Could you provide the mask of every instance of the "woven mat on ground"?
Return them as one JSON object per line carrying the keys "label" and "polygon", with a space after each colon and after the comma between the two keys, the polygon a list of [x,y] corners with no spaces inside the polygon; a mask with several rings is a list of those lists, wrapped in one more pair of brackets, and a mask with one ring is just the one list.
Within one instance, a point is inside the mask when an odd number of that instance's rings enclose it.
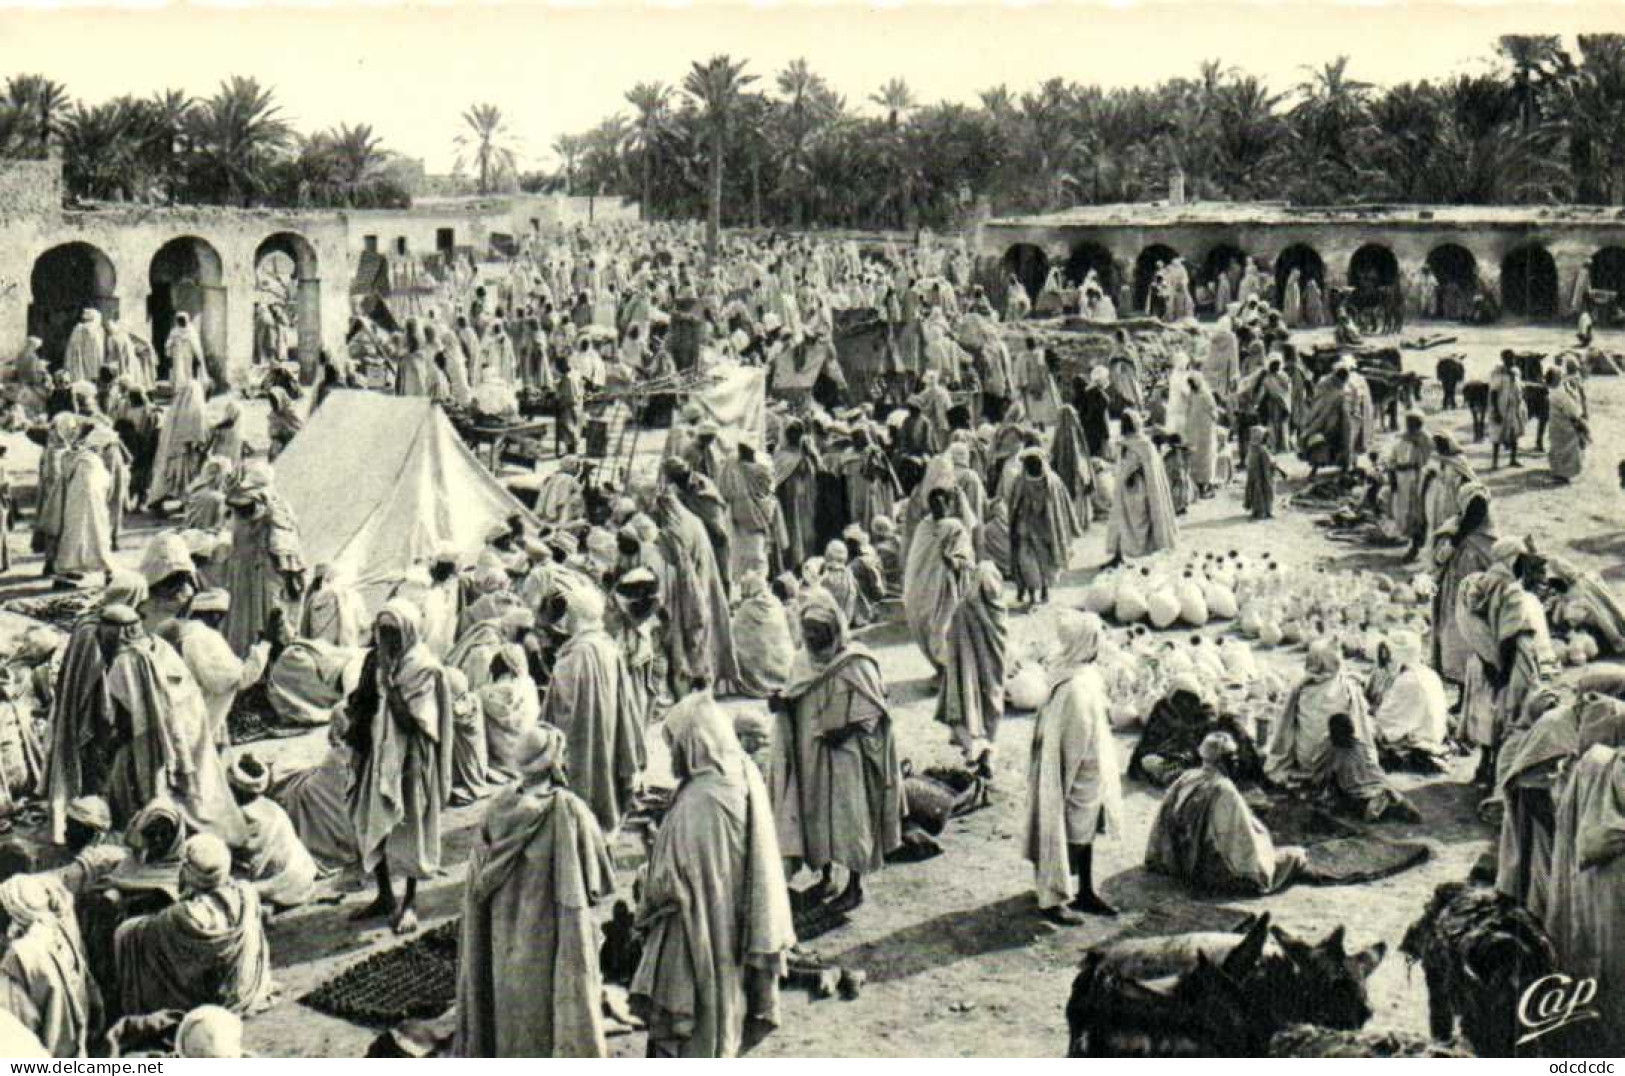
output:
{"label": "woven mat on ground", "polygon": [[[349,967],[299,999],[302,1004],[324,1014],[369,1026],[391,1026],[403,1020],[440,1016],[455,1000],[461,918],[446,922],[406,942],[374,954]],[[848,916],[827,904],[794,908],[794,922],[798,941],[806,942],[849,922]]]}
{"label": "woven mat on ground", "polygon": [[1276,846],[1296,845],[1305,848],[1308,862],[1304,883],[1321,885],[1353,885],[1392,876],[1425,862],[1431,856],[1428,847],[1419,843],[1394,840],[1373,834],[1359,824],[1337,817],[1322,809],[1299,801],[1271,801],[1267,805],[1255,803],[1255,812],[1268,828]]}
{"label": "woven mat on ground", "polygon": [[365,1025],[388,1026],[406,1019],[436,1017],[455,1002],[459,920],[451,920],[401,945],[373,954],[334,977],[300,999],[301,1003],[322,1013]]}
{"label": "woven mat on ground", "polygon": [[312,726],[291,726],[280,724],[281,720],[270,705],[263,681],[237,694],[227,717],[227,725],[232,745],[241,745],[267,739],[289,738],[308,732]]}
{"label": "woven mat on ground", "polygon": [[1359,884],[1396,875],[1428,861],[1431,854],[1429,847],[1417,842],[1401,841],[1372,836],[1358,836],[1326,840],[1306,846],[1307,865],[1303,881],[1308,884],[1332,886]]}
{"label": "woven mat on ground", "polygon": [[1339,818],[1319,807],[1297,800],[1277,800],[1259,795],[1249,799],[1257,816],[1269,830],[1276,846],[1290,845],[1303,846],[1334,838],[1359,836],[1363,832],[1357,825]]}

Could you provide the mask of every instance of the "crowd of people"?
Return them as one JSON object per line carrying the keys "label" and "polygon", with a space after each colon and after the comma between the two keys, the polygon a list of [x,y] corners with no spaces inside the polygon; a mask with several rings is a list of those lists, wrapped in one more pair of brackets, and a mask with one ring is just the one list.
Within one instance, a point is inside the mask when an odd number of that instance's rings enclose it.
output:
{"label": "crowd of people", "polygon": [[[607,1020],[641,1024],[652,1056],[736,1056],[779,1023],[778,987],[797,944],[791,897],[853,913],[905,840],[906,784],[884,670],[860,636],[900,604],[910,637],[935,674],[936,716],[968,773],[990,785],[1009,676],[1024,659],[1042,669],[1021,817],[1039,912],[1062,927],[1117,913],[1095,882],[1094,844],[1120,832],[1123,775],[1101,662],[1117,642],[1100,616],[1058,606],[1054,596],[1084,534],[1102,530],[1107,567],[1180,549],[1180,515],[1224,488],[1229,460],[1243,460],[1247,512],[1271,519],[1282,454],[1350,476],[1388,538],[1437,577],[1430,640],[1395,636],[1363,679],[1329,640],[1309,648],[1302,679],[1257,739],[1187,679],[1155,709],[1126,775],[1166,786],[1145,862],[1200,892],[1275,893],[1302,873],[1303,851],[1276,844],[1236,785],[1249,767],[1273,790],[1326,796],[1363,821],[1415,815],[1384,767],[1443,767],[1451,741],[1478,746],[1487,804],[1503,808],[1499,886],[1546,918],[1561,953],[1599,955],[1591,934],[1610,883],[1570,868],[1611,817],[1625,704],[1555,686],[1548,621],[1600,625],[1625,647],[1625,615],[1599,579],[1496,530],[1491,495],[1451,436],[1414,411],[1386,444],[1356,352],[1315,375],[1294,332],[1317,321],[1318,288],[1289,281],[1280,311],[1251,267],[1218,278],[1219,318],[1198,325],[1187,273],[1176,262],[1154,281],[1162,332],[1180,341],[1165,363],[1124,327],[1092,369],[1067,369],[1021,326],[1031,296],[1014,283],[999,316],[962,243],[862,250],[854,243],[730,235],[709,264],[694,230],[670,226],[586,229],[482,269],[453,262],[430,303],[398,326],[358,312],[344,354],[323,358],[313,393],[268,363],[269,444],[244,439],[242,399],[213,377],[188,326],[167,344],[172,403],[158,415],[149,356],[122,355],[92,317],[70,343],[64,386],[38,361],[12,373],[13,398],[43,442],[34,540],[47,574],[69,586],[101,572],[101,597],[72,628],[58,658],[47,634],[23,640],[0,744],[8,802],[46,802],[52,856],[0,884],[8,946],[0,967],[0,1007],[52,1056],[83,1056],[147,1037],[184,1056],[240,1050],[241,1021],[274,1003],[275,919],[343,876],[370,879],[373,898],[352,913],[404,936],[419,929],[418,888],[447,871],[447,811],[481,812],[464,879],[454,1052],[466,1056],[603,1056]],[[334,387],[367,387],[500,414],[531,393],[555,416],[561,460],[540,483],[534,511],[495,525],[479,551],[445,547],[368,597],[328,564],[310,565],[269,461]],[[676,411],[653,474],[594,468],[577,443],[592,393],[736,364],[765,366],[770,400],[761,428],[724,427],[694,398]],[[631,888],[609,851],[655,799],[660,820],[636,889],[641,955],[620,1012],[599,972],[600,911]],[[313,768],[285,775],[231,737],[236,703],[252,692],[287,725],[328,728],[328,754]],[[1551,365],[1548,465],[1561,482],[1580,474],[1589,436],[1582,364]],[[1519,364],[1510,355],[1495,375],[1496,446],[1515,467],[1527,427]],[[883,360],[861,393],[833,343],[852,311],[883,325]],[[131,573],[116,558],[123,513],[141,506],[162,519]],[[1010,593],[1053,627],[1041,656],[1015,652]],[[651,800],[650,735],[664,739],[673,789]],[[1118,306],[1087,278],[1078,300],[1106,325]],[[649,393],[641,419],[667,417]]]}

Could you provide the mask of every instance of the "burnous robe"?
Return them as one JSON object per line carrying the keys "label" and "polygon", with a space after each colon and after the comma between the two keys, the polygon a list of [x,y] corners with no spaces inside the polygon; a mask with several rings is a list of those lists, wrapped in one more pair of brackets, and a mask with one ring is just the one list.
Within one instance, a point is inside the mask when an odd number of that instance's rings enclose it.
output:
{"label": "burnous robe", "polygon": [[593,908],[614,891],[614,871],[607,844],[586,802],[556,783],[566,752],[563,734],[544,727],[530,730],[520,750],[525,776],[491,802],[472,852],[464,891],[454,1055],[464,1057],[604,1057],[607,1051],[601,1018],[600,935]]}
{"label": "burnous robe", "polygon": [[970,534],[960,520],[950,517],[939,521],[928,516],[915,528],[905,569],[903,599],[908,623],[917,644],[934,667],[941,668],[947,661],[953,613],[958,604],[963,574],[975,561]]}
{"label": "burnous robe", "polygon": [[569,747],[569,776],[571,788],[585,800],[604,832],[614,832],[630,805],[633,785],[645,761],[642,731],[638,726],[621,648],[603,627],[603,599],[590,582],[572,575],[561,578],[567,610],[564,624],[571,634],[557,655],[550,687],[543,703],[540,721],[564,731]]}
{"label": "burnous robe", "polygon": [[803,622],[820,621],[833,629],[835,640],[827,660],[820,660],[805,650],[798,654],[793,683],[782,693],[786,704],[774,736],[773,797],[780,848],[786,858],[819,869],[833,863],[863,875],[883,868],[885,855],[901,844],[902,778],[885,687],[877,659],[864,647],[847,641],[845,619],[825,594],[816,591],[801,616]]}
{"label": "burnous robe", "polygon": [[[1013,483],[1009,496],[1009,528],[1011,548],[1011,570],[1019,589],[1030,592],[1049,591],[1068,562],[1072,541],[1081,531],[1072,499],[1066,487],[1037,450],[1023,452],[1023,461],[1027,468]],[[1037,465],[1039,473],[1032,474],[1032,465]]]}
{"label": "burnous robe", "polygon": [[664,728],[678,785],[650,856],[637,923],[645,938],[642,958],[630,989],[632,1007],[649,1025],[649,1056],[737,1057],[765,1030],[779,1023],[778,982],[796,940],[768,791],[754,763],[743,753],[730,723],[708,693],[696,692],[683,699],[667,716]]}
{"label": "burnous robe", "polygon": [[363,675],[375,678],[364,707],[358,707],[351,720],[368,723],[367,750],[352,796],[352,813],[364,870],[371,872],[386,859],[392,875],[416,879],[432,878],[441,865],[441,811],[451,791],[455,709],[448,676],[420,641],[421,613],[412,603],[397,598],[387,603],[377,616],[379,625],[392,624],[401,636],[402,651],[393,669],[377,668],[380,662],[370,659]]}
{"label": "burnous robe", "polygon": [[1198,892],[1257,896],[1280,891],[1301,870],[1304,860],[1302,849],[1275,845],[1269,833],[1230,778],[1205,766],[1184,772],[1167,790],[1155,818],[1146,851],[1146,869],[1182,880]]}

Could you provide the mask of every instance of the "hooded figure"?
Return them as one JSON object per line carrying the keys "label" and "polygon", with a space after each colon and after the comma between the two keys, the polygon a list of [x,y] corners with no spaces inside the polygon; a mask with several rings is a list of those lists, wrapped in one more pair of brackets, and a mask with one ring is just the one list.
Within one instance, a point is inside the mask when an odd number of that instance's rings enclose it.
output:
{"label": "hooded figure", "polygon": [[[207,456],[210,436],[207,418],[207,400],[204,387],[199,381],[177,386],[175,398],[164,416],[154,463],[152,480],[147,495],[148,506],[159,506],[167,499],[185,497]],[[224,460],[226,467],[231,465],[231,460]]]}
{"label": "hooded figure", "polygon": [[1621,807],[1625,778],[1625,749],[1597,742],[1580,754],[1557,796],[1549,897],[1543,922],[1556,950],[1557,966],[1573,977],[1596,981],[1600,1027],[1617,1029],[1625,1019],[1625,934],[1617,912],[1625,896],[1625,811]]}
{"label": "hooded figure", "polygon": [[1049,694],[1036,719],[1029,766],[1023,844],[1025,857],[1034,867],[1038,906],[1045,915],[1066,925],[1081,922],[1080,913],[1115,917],[1117,911],[1095,893],[1092,873],[1094,841],[1099,834],[1116,834],[1121,814],[1121,771],[1108,717],[1109,696],[1096,662],[1104,626],[1097,615],[1062,609],[1055,618],[1056,647],[1046,662]]}
{"label": "hooded figure", "polygon": [[[0,1009],[15,1017],[53,1058],[86,1058],[92,1022],[99,1015],[100,995],[87,964],[74,915],[73,902],[66,892],[40,875],[14,874],[0,886],[0,906],[9,921],[8,943],[0,962]],[[9,1056],[12,1044],[0,1027],[0,1045]]]}
{"label": "hooded figure", "polygon": [[1259,896],[1282,891],[1303,868],[1305,860],[1302,848],[1275,845],[1267,829],[1230,778],[1238,747],[1228,732],[1212,732],[1203,739],[1198,749],[1202,765],[1181,775],[1167,790],[1156,814],[1147,844],[1145,868],[1180,880],[1199,894]]}
{"label": "hooded figure", "polygon": [[1576,760],[1593,746],[1625,747],[1625,702],[1592,692],[1576,695],[1566,690],[1544,689],[1527,707],[1531,727],[1514,731],[1503,746],[1497,784],[1505,804],[1500,832],[1496,888],[1540,918],[1546,917],[1553,891],[1564,891],[1552,874],[1556,804]]}
{"label": "hooded figure", "polygon": [[1050,590],[1069,561],[1072,542],[1081,531],[1074,500],[1062,480],[1052,471],[1040,450],[1029,449],[1020,454],[1022,473],[1012,484],[1008,496],[1009,528],[1011,550],[1010,565],[1020,601],[1030,595],[1038,601],[1047,602]]}
{"label": "hooded figure", "polygon": [[261,637],[273,609],[279,609],[288,620],[295,623],[304,588],[305,564],[301,553],[298,523],[291,509],[273,487],[270,465],[256,462],[245,467],[227,501],[234,511],[231,557],[225,562],[224,583],[231,596],[231,606],[223,632],[237,655],[245,657]]}
{"label": "hooded figure", "polygon": [[633,786],[646,761],[642,731],[638,724],[632,689],[619,646],[604,628],[604,597],[592,583],[579,575],[565,574],[558,579],[559,594],[552,600],[563,607],[562,618],[550,618],[567,638],[556,657],[550,687],[542,705],[541,722],[559,728],[566,736],[571,758],[570,788],[586,802],[604,833],[614,833],[630,806]]}
{"label": "hooded figure", "polygon": [[1113,508],[1107,539],[1108,551],[1114,559],[1137,558],[1177,546],[1178,530],[1172,494],[1162,458],[1144,429],[1139,414],[1131,410],[1124,412],[1119,460],[1115,476]]}
{"label": "hooded figure", "polygon": [[778,984],[796,941],[774,822],[773,805],[755,764],[743,753],[730,722],[707,692],[693,692],[672,709],[663,724],[678,785],[670,808],[656,834],[636,921],[645,938],[642,957],[630,988],[631,1007],[648,1024],[648,1054],[657,1057],[735,1057],[746,1051],[779,1024]]}
{"label": "hooded figure", "polygon": [[1389,646],[1395,671],[1393,681],[1375,704],[1372,722],[1372,731],[1379,750],[1432,759],[1441,767],[1448,754],[1444,743],[1449,730],[1449,704],[1443,684],[1437,673],[1426,664],[1420,637],[1413,631],[1403,630],[1394,633]]}
{"label": "hooded figure", "polygon": [[607,843],[588,805],[568,789],[566,736],[557,729],[540,724],[525,732],[517,748],[519,783],[503,791],[487,810],[470,858],[464,890],[457,993],[457,1026],[452,1053],[460,1057],[603,1057],[608,1055],[601,1015],[600,932],[593,908],[614,893],[615,874]]}
{"label": "hooded figure", "polygon": [[800,609],[800,625],[806,646],[798,656],[791,684],[785,688],[774,743],[773,788],[780,848],[786,859],[824,872],[828,882],[832,865],[845,868],[850,876],[844,899],[854,908],[863,899],[860,876],[882,869],[885,855],[901,845],[902,778],[884,680],[877,659],[865,648],[848,640],[846,619],[826,592],[814,589]]}
{"label": "hooded figure", "polygon": [[105,359],[106,339],[101,313],[94,309],[85,309],[69,336],[62,366],[72,381],[97,382]]}
{"label": "hooded figure", "polygon": [[[421,615],[415,604],[397,598],[386,603],[375,620],[373,649],[359,687],[346,702],[358,746],[358,771],[352,795],[352,815],[364,869],[376,873],[380,897],[366,912],[389,915],[396,931],[403,934],[417,928],[413,907],[417,880],[434,876],[441,863],[441,812],[451,792],[455,713],[450,678],[421,641]],[[407,877],[405,902],[397,904],[390,883],[391,873]]]}
{"label": "hooded figure", "polygon": [[225,772],[209,724],[206,701],[182,658],[168,642],[147,634],[134,610],[116,604],[102,609],[99,634],[105,668],[105,686],[116,748],[108,780],[108,798],[116,821],[126,820],[157,797],[175,802],[192,830],[215,834],[232,844],[240,844],[244,834],[244,822],[227,786]]}
{"label": "hooded figure", "polygon": [[962,750],[967,762],[989,781],[993,773],[991,759],[1005,703],[1005,679],[1008,636],[1002,577],[994,563],[985,560],[967,575],[964,594],[955,611],[944,675],[935,718],[951,729],[953,742]]}
{"label": "hooded figure", "polygon": [[964,523],[951,513],[958,500],[950,470],[934,461],[922,486],[929,514],[916,525],[908,549],[903,584],[903,600],[910,629],[918,646],[935,668],[941,668],[948,658],[948,633],[961,590],[964,573],[976,562],[971,536]]}
{"label": "hooded figure", "polygon": [[741,693],[749,697],[767,698],[781,691],[789,680],[796,651],[790,621],[784,606],[770,588],[764,575],[759,571],[746,573],[740,580],[740,602],[733,613],[733,629],[739,666],[739,677],[736,685]]}

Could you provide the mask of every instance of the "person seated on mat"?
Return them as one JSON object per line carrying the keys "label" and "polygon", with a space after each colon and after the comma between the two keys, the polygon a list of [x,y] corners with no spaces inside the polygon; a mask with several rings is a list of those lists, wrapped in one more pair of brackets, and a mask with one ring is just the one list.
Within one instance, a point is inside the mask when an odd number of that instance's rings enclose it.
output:
{"label": "person seated on mat", "polygon": [[1301,873],[1306,858],[1301,847],[1275,845],[1267,827],[1258,819],[1232,779],[1238,756],[1238,743],[1228,732],[1212,732],[1199,745],[1200,766],[1182,774],[1171,784],[1156,814],[1146,848],[1145,863],[1148,870],[1175,878],[1197,893],[1257,896],[1281,891]]}

